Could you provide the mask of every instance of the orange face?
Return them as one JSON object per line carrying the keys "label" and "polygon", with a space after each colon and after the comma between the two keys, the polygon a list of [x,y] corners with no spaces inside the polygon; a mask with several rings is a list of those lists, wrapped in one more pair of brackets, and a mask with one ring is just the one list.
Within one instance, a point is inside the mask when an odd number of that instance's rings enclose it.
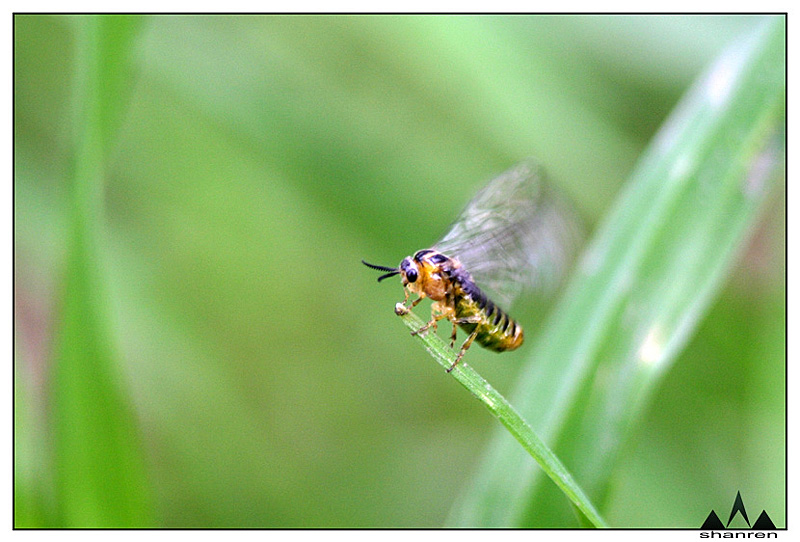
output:
{"label": "orange face", "polygon": [[435,301],[444,300],[451,286],[448,278],[442,270],[442,265],[457,265],[453,260],[433,250],[428,249],[419,251],[412,257],[406,257],[401,263],[399,267],[403,285],[411,292],[421,296],[428,297]]}

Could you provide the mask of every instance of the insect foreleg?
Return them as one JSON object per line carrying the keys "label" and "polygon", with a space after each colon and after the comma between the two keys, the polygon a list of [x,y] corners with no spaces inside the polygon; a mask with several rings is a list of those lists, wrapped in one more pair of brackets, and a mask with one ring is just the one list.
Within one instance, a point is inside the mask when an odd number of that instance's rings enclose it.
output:
{"label": "insect foreleg", "polygon": [[402,315],[406,314],[418,304],[425,298],[425,293],[421,294],[417,299],[412,302],[410,306],[407,306],[408,299],[410,294],[409,290],[405,290],[405,300],[401,303],[397,303],[395,307],[395,313],[398,315]]}
{"label": "insect foreleg", "polygon": [[477,335],[478,330],[477,326],[475,330],[474,330],[463,344],[453,364],[446,371],[448,374],[452,371],[460,361],[467,350],[469,348]]}

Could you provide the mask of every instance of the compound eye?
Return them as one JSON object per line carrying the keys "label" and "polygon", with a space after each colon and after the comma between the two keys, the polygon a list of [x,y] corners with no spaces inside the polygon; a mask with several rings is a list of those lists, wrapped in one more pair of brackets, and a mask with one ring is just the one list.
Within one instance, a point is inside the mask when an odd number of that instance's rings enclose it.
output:
{"label": "compound eye", "polygon": [[413,283],[417,280],[418,276],[418,274],[416,270],[412,268],[411,268],[406,271],[406,278],[408,282]]}

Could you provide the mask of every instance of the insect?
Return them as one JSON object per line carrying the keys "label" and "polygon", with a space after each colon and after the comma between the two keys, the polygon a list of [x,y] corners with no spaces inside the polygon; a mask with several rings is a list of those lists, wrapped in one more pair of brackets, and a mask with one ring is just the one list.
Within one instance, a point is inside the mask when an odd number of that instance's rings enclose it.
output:
{"label": "insect", "polygon": [[[543,293],[552,291],[566,271],[580,237],[580,227],[576,215],[544,180],[541,169],[533,162],[527,161],[517,165],[490,181],[468,204],[442,239],[430,248],[420,250],[402,260],[397,268],[361,262],[368,267],[385,272],[378,281],[400,274],[405,294],[404,302],[397,304],[395,311],[399,315],[405,314],[427,297],[433,301],[430,320],[411,335],[426,334],[431,328],[436,330],[440,320],[447,319],[452,323],[451,348],[455,345],[458,327],[468,334],[448,372],[456,367],[473,342],[496,352],[518,349],[524,341],[523,327],[499,306],[508,306],[523,293],[537,290]],[[418,297],[408,304],[412,294]]]}

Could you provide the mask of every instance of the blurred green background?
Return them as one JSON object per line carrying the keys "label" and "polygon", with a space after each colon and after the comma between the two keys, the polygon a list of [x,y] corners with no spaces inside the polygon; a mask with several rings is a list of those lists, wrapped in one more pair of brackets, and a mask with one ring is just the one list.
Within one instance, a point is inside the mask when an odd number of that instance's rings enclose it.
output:
{"label": "blurred green background", "polygon": [[[15,255],[15,515],[16,527],[111,524],[176,527],[441,527],[479,462],[496,422],[424,354],[392,312],[403,291],[395,281],[378,284],[359,259],[389,265],[434,242],[474,192],[494,174],[529,156],[536,156],[591,226],[601,220],[640,154],[693,79],[732,41],[759,23],[755,17],[519,16],[186,16],[108,17],[104,23],[115,37],[101,62],[126,72],[99,85],[116,100],[104,106],[101,230],[90,248],[88,294],[108,317],[82,330],[80,316],[67,318],[75,206],[71,188],[77,148],[76,49],[84,16],[18,16],[14,17]],[[785,524],[785,200],[782,189],[771,200],[720,295],[666,378],[629,442],[602,512],[613,526],[698,528],[712,507],[725,516],[740,489],[753,518],[764,508],[778,527]],[[94,473],[90,464],[71,481],[63,472],[76,460],[104,453],[65,451],[61,443],[73,433],[63,407],[75,403],[94,413],[126,444]],[[107,381],[98,373],[98,396],[53,377],[67,338],[107,334],[98,359],[111,360]],[[472,348],[468,360],[502,393],[512,387],[523,352],[502,355]],[[119,512],[92,516],[90,479],[112,479],[121,470],[123,494],[105,503]]]}

